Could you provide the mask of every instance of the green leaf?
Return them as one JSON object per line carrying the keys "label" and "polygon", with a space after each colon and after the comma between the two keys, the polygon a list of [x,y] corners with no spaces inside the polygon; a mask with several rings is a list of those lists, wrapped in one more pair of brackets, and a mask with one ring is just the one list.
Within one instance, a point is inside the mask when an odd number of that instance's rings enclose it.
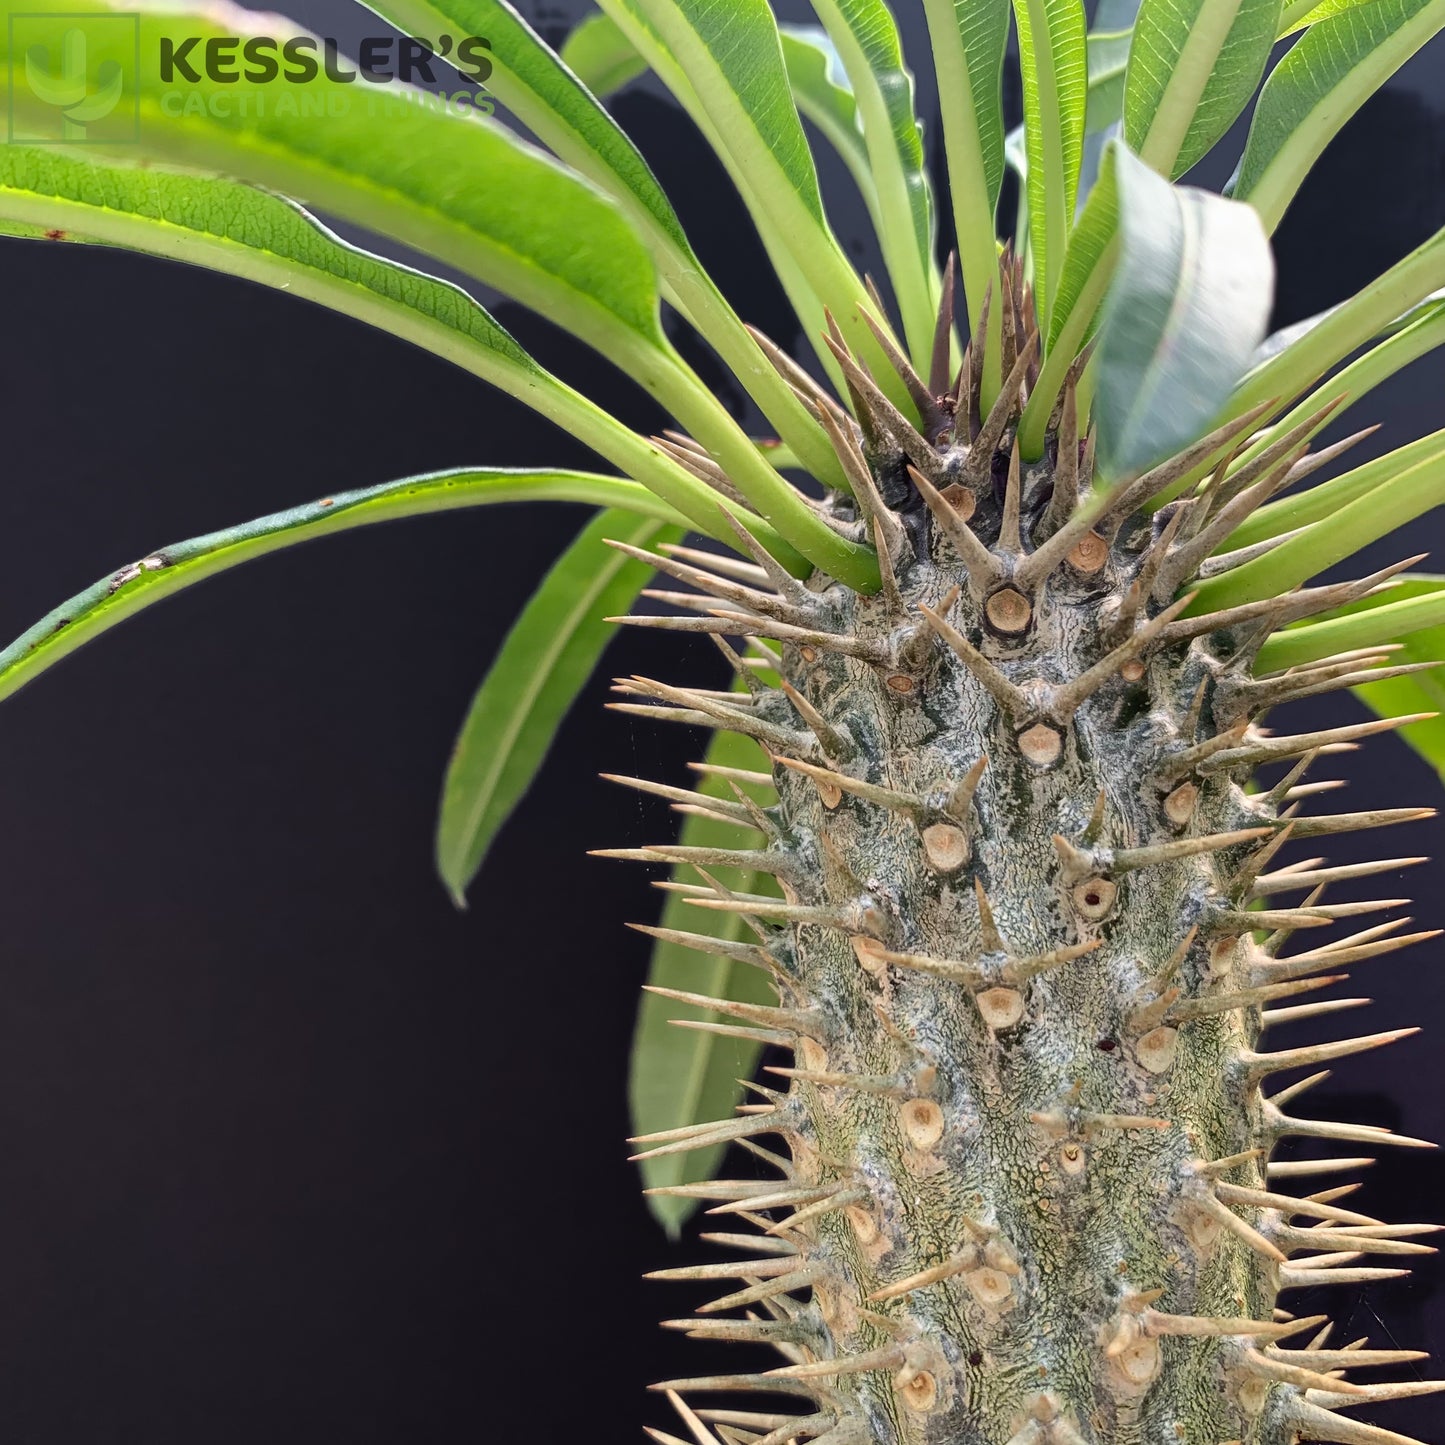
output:
{"label": "green leaf", "polygon": [[1445,284],[1445,229],[1440,230],[1374,281],[1288,338],[1284,346],[1253,367],[1230,399],[1229,414],[1234,417],[1269,399],[1291,399],[1316,382],[1358,348],[1395,328]]}
{"label": "green leaf", "polygon": [[1015,0],[1014,6],[1018,29],[1029,174],[1027,180],[1035,304],[1042,324],[1047,326],[1076,206],[1087,103],[1088,69],[1085,14],[1081,0]]}
{"label": "green leaf", "polygon": [[1123,118],[1124,97],[1129,55],[1132,47],[1133,31],[1129,29],[1102,31],[1096,28],[1087,35],[1088,65],[1088,91],[1085,132],[1086,136],[1100,133]]}
{"label": "green leaf", "polygon": [[222,179],[112,164],[54,149],[11,145],[0,148],[0,222],[8,233],[41,237],[59,230],[63,241],[110,244],[207,267],[281,289],[371,323],[480,374],[504,371],[514,376],[510,391],[533,385],[542,372],[517,342],[477,303],[460,288],[373,255],[342,240],[294,203],[263,191]]}
{"label": "green leaf", "polygon": [[678,515],[644,488],[620,479],[581,472],[484,470],[466,469],[423,475],[330,496],[213,533],[155,549],[140,560],[111,573],[57,607],[0,652],[0,698],[11,695],[67,655],[126,618],[181,589],[254,558],[303,542],[369,524],[444,511],[508,502],[563,501],[625,509],[657,527],[676,522]]}
{"label": "green leaf", "polygon": [[[1296,341],[1305,336],[1340,309],[1337,305],[1279,329],[1268,336],[1256,355],[1256,364],[1261,365],[1275,357]],[[1380,330],[1379,336],[1389,336],[1411,324],[1426,311],[1433,311],[1436,304],[1445,300],[1445,288],[1428,295]]]}
{"label": "green leaf", "polygon": [[1391,328],[1391,333],[1330,376],[1265,430],[1237,458],[1231,469],[1246,465],[1287,432],[1319,414],[1327,404],[1344,398],[1344,406],[1331,413],[1328,419],[1319,421],[1310,431],[1309,436],[1360,402],[1372,390],[1411,363],[1445,344],[1445,299],[1437,299],[1412,309],[1408,323]]}
{"label": "green leaf", "polygon": [[[1330,651],[1313,655],[1310,660],[1340,651],[1392,642],[1399,648],[1389,659],[1389,665],[1445,662],[1445,577],[1422,574],[1402,574],[1386,590],[1341,609],[1327,620],[1275,635],[1281,644],[1277,656],[1307,654],[1320,645],[1330,646]],[[1381,717],[1400,717],[1431,711],[1445,713],[1445,665],[1406,676],[1391,678],[1351,689],[1358,698]],[[1400,727],[1399,736],[1445,777],[1445,717],[1438,717]]]}
{"label": "green leaf", "polygon": [[799,112],[816,126],[846,165],[866,204],[876,232],[882,230],[878,194],[853,88],[832,40],[821,26],[812,25],[779,25],[780,38],[790,83]]}
{"label": "green leaf", "polygon": [[[1298,667],[1357,649],[1393,644],[1397,650],[1387,659],[1388,666],[1445,662],[1445,577],[1415,573],[1400,574],[1376,592],[1316,620],[1294,624],[1268,637],[1255,660],[1254,670],[1257,675]],[[1394,718],[1434,711],[1445,713],[1445,665],[1410,675],[1385,679],[1353,688],[1354,695],[1381,717]],[[1398,728],[1399,736],[1445,777],[1445,718],[1437,717]]]}
{"label": "green leaf", "polygon": [[[271,285],[367,321],[451,361],[532,406],[664,498],[702,530],[731,544],[736,540],[718,516],[718,496],[644,440],[540,367],[482,307],[459,288],[347,245],[290,202],[232,181],[82,159],[58,150],[0,146],[0,230],[39,238],[62,230],[66,241],[103,243],[182,260]],[[749,520],[755,530],[760,524],[771,547],[778,537],[767,524]]]}
{"label": "green leaf", "polygon": [[[407,103],[390,116],[399,94],[354,96],[345,82],[316,79],[307,94],[328,107],[322,120],[293,113],[276,99],[276,87],[245,78],[248,66],[230,83],[205,79],[187,85],[187,115],[176,117],[159,70],[160,43],[235,38],[233,30],[273,37],[275,21],[235,8],[138,14],[140,141],[127,149],[127,159],[172,161],[228,171],[293,194],[304,194],[346,219],[417,247],[520,300],[580,336],[665,401],[727,469],[737,487],[774,526],[805,542],[801,555],[857,586],[876,586],[872,553],[837,536],[763,460],[716,396],[688,369],[661,331],[656,267],[633,225],[603,193],[496,124]],[[682,472],[641,439],[588,415],[586,429],[608,433],[603,454],[645,482],[660,476],[679,500]],[[92,64],[134,65],[134,43],[129,26],[101,26],[89,53]],[[689,515],[704,530],[715,530],[715,501],[688,479]],[[46,111],[28,92],[17,89],[14,100],[21,115]],[[559,383],[546,388],[549,402],[562,395]],[[754,349],[752,366],[766,366]]]}
{"label": "green leaf", "polygon": [[[924,0],[939,95],[945,98],[941,112],[958,251],[971,331],[977,328],[986,294],[999,288],[995,216],[1005,163],[1001,77],[1009,30],[1010,0]],[[986,360],[997,371],[1000,306],[991,310]],[[999,376],[992,375],[991,391],[997,391]]]}
{"label": "green leaf", "polygon": [[[781,24],[779,32],[789,80],[799,112],[816,126],[844,161],[867,206],[876,231],[879,227],[878,196],[855,96],[837,49],[822,26]],[[562,47],[560,58],[596,96],[606,96],[649,66],[611,16],[599,13],[589,16],[576,27]],[[545,112],[533,119],[532,128],[547,137]],[[572,157],[571,163],[592,175],[580,157]],[[829,481],[847,490],[838,476]],[[593,175],[605,186],[604,177]]]}
{"label": "green leaf", "polygon": [[550,570],[518,618],[473,699],[455,743],[444,780],[436,837],[437,871],[460,906],[495,837],[537,773],[563,719],[591,675],[617,628],[604,619],[627,611],[653,574],[653,568],[605,544],[609,538],[640,547],[681,540],[683,529],[609,509],[594,518]]}
{"label": "green leaf", "polygon": [[[433,37],[461,33],[489,38],[494,67],[487,85],[503,104],[561,158],[616,199],[638,229],[656,261],[667,296],[712,345],[812,473],[830,486],[843,485],[842,467],[821,428],[774,369],[764,363],[751,336],[698,260],[666,195],[630,138],[506,0],[378,0],[377,8],[407,34]],[[707,389],[671,354],[636,373],[715,451],[737,453],[740,437]],[[617,37],[612,49],[631,45],[609,19],[596,18]]]}
{"label": "green leaf", "polygon": [[[1125,77],[1133,31],[1101,32],[1095,30],[1088,33],[1088,88],[1084,139],[1100,136],[1121,120]],[[1023,182],[1027,180],[1028,170],[1025,128],[1021,122],[1005,136],[1005,158]]]}
{"label": "green leaf", "polygon": [[1438,431],[1330,479],[1267,504],[1251,514],[1218,550],[1225,551],[1248,546],[1324,520],[1340,507],[1392,481],[1394,477],[1408,471],[1420,462],[1436,456],[1445,456],[1445,431]]}
{"label": "green leaf", "polygon": [[913,76],[906,67],[897,26],[884,0],[813,0],[813,5],[834,44],[851,81],[879,197],[880,239],[914,365],[926,371],[932,348],[938,301],[933,286],[933,206],[920,125],[915,114]]}
{"label": "green leaf", "polygon": [[[1124,87],[1132,35],[1131,29],[1103,31],[1096,28],[1088,33],[1088,88],[1083,151],[1079,181],[1079,200],[1086,198],[1097,182],[1108,140],[1122,118]],[[1024,124],[1020,124],[1008,133],[1005,142],[1005,157],[1021,180],[1020,221],[1014,230],[1017,236],[1027,232],[1027,205],[1026,198],[1028,167]]]}
{"label": "green leaf", "polygon": [[[1345,652],[1397,642],[1423,630],[1436,630],[1445,624],[1445,578],[1408,572],[1395,578],[1378,592],[1339,609],[1322,620],[1295,624],[1271,635],[1260,650],[1253,669],[1258,675],[1306,665]],[[1425,656],[1416,660],[1445,659],[1445,650],[1427,642]]]}
{"label": "green leaf", "polygon": [[1104,152],[1097,181],[1090,193],[1070,238],[1055,303],[1045,360],[1024,411],[1018,432],[1022,455],[1032,461],[1043,455],[1048,424],[1068,370],[1091,336],[1114,273],[1119,247],[1116,160],[1117,145],[1108,145]]}
{"label": "green leaf", "polygon": [[587,16],[569,33],[560,51],[560,59],[592,94],[604,99],[645,73],[648,68],[646,62],[609,17],[600,13]]}
{"label": "green leaf", "polygon": [[[758,1044],[671,1025],[672,1018],[718,1020],[718,1016],[649,993],[640,1002],[630,1066],[630,1093],[634,1133],[641,1135],[729,1116],[742,1095],[737,1080],[752,1075],[761,1049]],[[653,952],[649,982],[655,986],[775,1006],[777,997],[761,971],[734,960],[702,954],[668,941],[659,941]],[[669,894],[659,926],[745,944],[756,941],[739,915],[689,907],[678,893]],[[640,1165],[647,1188],[665,1187],[714,1177],[725,1147],[714,1147],[647,1160]],[[680,833],[682,845],[731,848],[760,845],[761,836],[712,818],[689,816]],[[753,740],[730,733],[715,733],[706,755],[707,764],[767,773],[768,758]],[[673,1238],[698,1202],[651,1195],[648,1206]],[[733,869],[710,870],[729,890],[770,895],[778,890],[770,876]],[[726,800],[733,796],[724,780],[711,776],[695,784],[699,791]],[[771,791],[748,783],[745,790],[764,806],[772,801]],[[673,869],[673,881],[697,882],[692,868]]]}
{"label": "green leaf", "polygon": [[[1353,688],[1354,695],[1380,717],[1393,718],[1432,712],[1445,714],[1445,666],[1410,675],[1400,676]],[[1445,778],[1445,728],[1439,716],[1404,725],[1396,730],[1398,735]],[[1394,663],[1436,662],[1445,657],[1445,625],[1413,633],[1402,640],[1401,650],[1391,659]]]}
{"label": "green leaf", "polygon": [[1345,503],[1259,558],[1200,584],[1190,615],[1282,594],[1445,502],[1445,451],[1437,448],[1403,471],[1395,473],[1387,482]]}
{"label": "green leaf", "polygon": [[1281,0],[1143,0],[1135,24],[1124,97],[1124,137],[1148,165],[1171,178],[1183,174],[1213,147],[1246,106],[1261,78],[1279,27]]}
{"label": "green leaf", "polygon": [[1097,364],[1099,387],[1095,404],[1101,469],[1110,479],[1134,475],[1202,435],[1236,385],[1264,335],[1272,299],[1273,265],[1269,245],[1255,213],[1248,207],[1193,188],[1172,186],[1120,145],[1114,145],[1119,225],[1119,255],[1101,326]]}
{"label": "green leaf", "polygon": [[601,8],[612,17],[698,124],[734,180],[785,282],[801,278],[811,297],[811,304],[791,285],[788,290],[811,341],[824,329],[823,307],[830,309],[854,348],[877,363],[878,379],[907,407],[906,396],[857,310],[869,302],[865,289],[829,228],[810,150],[792,96],[777,26],[767,0],[731,0],[724,6],[709,0],[601,0]]}
{"label": "green leaf", "polygon": [[[202,77],[186,86],[189,114],[175,117],[165,97],[176,89],[160,77],[162,42],[287,35],[286,24],[239,9],[196,8],[139,11],[139,139],[126,155],[222,171],[291,195],[424,252],[504,291],[625,363],[651,357],[666,346],[660,327],[655,266],[635,231],[612,201],[494,122],[396,101],[399,95],[358,95],[353,86],[319,76],[307,84],[308,94],[334,114],[302,116],[277,103],[277,85],[249,79],[244,65],[229,84]],[[122,26],[95,26],[88,42],[90,64],[135,64],[135,38]],[[113,13],[89,0],[35,0],[32,10],[43,14]],[[24,86],[14,87],[16,113],[28,116],[42,109]]]}
{"label": "green leaf", "polygon": [[1287,0],[1281,12],[1279,38],[1283,39],[1317,22],[1331,18],[1362,5],[1374,4],[1377,0]]}
{"label": "green leaf", "polygon": [[1312,24],[1274,69],[1260,94],[1232,194],[1255,205],[1270,232],[1277,226],[1306,175],[1337,132],[1404,62],[1445,25],[1445,0],[1374,0]]}

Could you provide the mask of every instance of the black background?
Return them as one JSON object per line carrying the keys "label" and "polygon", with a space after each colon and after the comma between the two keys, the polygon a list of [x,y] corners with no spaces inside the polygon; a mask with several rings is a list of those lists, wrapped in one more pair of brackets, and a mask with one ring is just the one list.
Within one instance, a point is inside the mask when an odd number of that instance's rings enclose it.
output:
{"label": "black background", "polygon": [[[604,714],[600,673],[460,915],[431,874],[431,827],[441,768],[470,692],[546,562],[586,519],[582,509],[510,507],[356,532],[234,571],[110,634],[0,708],[0,1437],[20,1445],[294,1442],[630,1441],[663,1410],[641,1391],[647,1380],[719,1366],[718,1351],[658,1333],[653,1322],[698,1302],[694,1290],[641,1283],[641,1271],[696,1257],[668,1246],[645,1212],[625,1150],[625,1061],[645,942],[620,926],[658,907],[642,871],[584,857],[583,848],[666,837],[667,817],[596,780],[601,769],[680,779],[697,737]],[[240,281],[97,248],[0,243],[0,397],[8,440],[0,498],[0,630],[13,636],[66,594],[156,546],[314,496],[451,464],[589,464],[576,444],[457,370],[349,320]],[[1333,148],[1278,234],[1280,324],[1339,300],[1445,222],[1445,53],[1438,46],[1412,63]],[[1305,1110],[1443,1137],[1438,948],[1362,968],[1354,987],[1379,999],[1368,1028],[1426,1022],[1434,1033],[1342,1067]],[[617,103],[725,289],[781,341],[798,342],[731,191],[687,124],[645,84]],[[1428,1261],[1413,1281],[1290,1304],[1338,1310],[1343,1333],[1415,1346],[1442,1338],[1437,1269]],[[1356,806],[1430,801],[1439,781],[1391,739],[1330,763]],[[639,427],[661,420],[621,376],[509,305],[499,314],[527,345]],[[1380,390],[1355,415],[1386,424],[1371,448],[1393,447],[1441,424],[1445,364],[1436,356]],[[1360,1200],[1394,1218],[1437,1218],[1445,1180],[1438,1155],[1383,1158]],[[715,678],[712,650],[628,635],[615,643],[603,672]],[[1334,849],[1334,857],[1438,851],[1440,825],[1422,824]],[[1438,866],[1384,884],[1421,893],[1420,924],[1445,923]],[[297,16],[342,37],[378,29],[333,5],[309,4]],[[833,205],[837,230],[859,255],[860,209],[845,187]],[[1426,1430],[1428,1400],[1375,1414],[1382,1424]],[[554,35],[582,6],[522,7]],[[1415,526],[1419,550],[1440,539],[1436,517]],[[1318,712],[1342,720],[1360,715],[1343,699]]]}

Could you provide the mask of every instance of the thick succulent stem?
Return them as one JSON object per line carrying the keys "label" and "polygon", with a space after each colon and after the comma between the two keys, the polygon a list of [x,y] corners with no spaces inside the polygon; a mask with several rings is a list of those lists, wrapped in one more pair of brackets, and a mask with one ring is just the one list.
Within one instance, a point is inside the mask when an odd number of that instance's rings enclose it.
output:
{"label": "thick succulent stem", "polygon": [[[776,758],[766,847],[745,859],[777,875],[783,903],[700,887],[695,904],[751,917],[780,990],[777,1008],[733,1007],[739,1025],[794,1050],[755,1113],[652,1143],[658,1150],[768,1133],[788,1144],[777,1184],[720,1198],[764,1230],[752,1258],[698,1274],[734,1281],[702,1314],[739,1309],[745,1318],[693,1323],[703,1335],[776,1342],[788,1362],[768,1374],[671,1382],[678,1391],[736,1390],[760,1400],[719,1416],[717,1439],[838,1445],[1155,1445],[1399,1440],[1334,1412],[1393,1389],[1349,1383],[1344,1367],[1381,1362],[1310,1346],[1320,1322],[1280,1318],[1281,1291],[1393,1273],[1417,1228],[1390,1229],[1325,1198],[1297,1199],[1268,1156],[1285,1133],[1411,1145],[1382,1131],[1293,1120],[1267,1094],[1273,1076],[1395,1040],[1396,1033],[1271,1054],[1265,1035],[1278,1003],[1306,1007],[1344,964],[1400,946],[1390,924],[1319,946],[1316,930],[1357,909],[1285,905],[1289,876],[1270,869],[1281,839],[1306,827],[1286,786],[1249,795],[1243,786],[1256,764],[1307,761],[1354,732],[1281,737],[1256,728],[1257,710],[1300,687],[1347,685],[1368,662],[1313,669],[1278,687],[1251,676],[1264,615],[1184,620],[1173,595],[1230,530],[1209,525],[1243,492],[1200,495],[1151,515],[1133,510],[1172,479],[1168,471],[1104,497],[1090,489],[1069,388],[1043,462],[1022,468],[1011,435],[1033,360],[1022,345],[994,416],[979,416],[973,396],[945,396],[921,436],[877,402],[858,436],[834,426],[847,467],[867,466],[856,523],[881,546],[885,588],[868,598],[819,576],[803,596],[742,605],[723,582],[718,612],[687,618],[690,628],[776,639],[776,686],[727,703],[634,680],[629,690],[758,737]],[[868,378],[842,354],[855,393],[870,406]],[[1324,589],[1309,605],[1331,607],[1352,593]],[[1279,956],[1292,932],[1307,943]]]}

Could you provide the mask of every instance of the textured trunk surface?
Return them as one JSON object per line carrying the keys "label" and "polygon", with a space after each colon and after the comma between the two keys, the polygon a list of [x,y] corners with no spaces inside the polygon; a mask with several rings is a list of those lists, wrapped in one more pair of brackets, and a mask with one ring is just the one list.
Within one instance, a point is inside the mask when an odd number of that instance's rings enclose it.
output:
{"label": "textured trunk surface", "polygon": [[[905,1364],[831,1382],[868,1428],[860,1439],[937,1444],[1009,1436],[1059,1408],[1091,1438],[1121,1441],[1227,1440],[1249,1436],[1266,1394],[1217,1338],[1159,1340],[1138,1330],[1145,1295],[1174,1313],[1270,1320],[1274,1264],[1217,1219],[1200,1165],[1263,1145],[1269,1132],[1248,1060],[1259,1030],[1257,1013],[1231,1009],[1178,1026],[1161,1001],[1165,967],[1183,951],[1173,982],[1191,996],[1250,987],[1252,959],[1235,914],[1249,888],[1229,885],[1241,850],[1205,853],[1121,872],[1114,851],[1257,826],[1274,809],[1248,799],[1226,773],[1191,782],[1169,764],[1197,739],[1188,714],[1208,660],[1147,665],[1135,681],[1118,675],[1082,704],[1067,729],[1011,717],[953,653],[932,648],[917,670],[887,674],[859,660],[788,647],[784,674],[855,751],[861,777],[928,803],[911,815],[798,774],[780,777],[779,848],[797,860],[789,881],[801,903],[829,910],[838,921],[794,929],[786,1001],[813,1014],[798,1050],[805,1071],[869,1081],[796,1079],[784,1111],[799,1184],[840,1184],[857,1202],[816,1217],[802,1255],[816,1271],[808,1347],[822,1358],[858,1356],[891,1345]],[[994,635],[946,542],[899,577],[906,605],[938,607],[960,585],[950,622],[1019,681],[1058,683],[1080,675],[1110,650],[1098,624],[1139,565],[1131,536],[1092,577],[1062,570],[1040,594],[1034,626],[1017,639]],[[838,630],[865,638],[889,638],[889,606],[837,592]],[[869,1303],[870,1298],[946,1262],[950,1277]],[[947,810],[950,794],[986,756],[969,809]],[[1263,1166],[1252,1158],[1223,1177],[1262,1188]]]}
{"label": "textured trunk surface", "polygon": [[[1269,1172],[1269,1152],[1283,1134],[1401,1143],[1374,1129],[1290,1119],[1274,1075],[1393,1039],[1392,1034],[1270,1055],[1260,1040],[1279,1007],[1298,1009],[1338,966],[1400,945],[1389,927],[1281,950],[1292,930],[1332,921],[1336,910],[1280,898],[1327,880],[1317,872],[1267,871],[1282,839],[1360,824],[1341,818],[1280,823],[1298,772],[1253,795],[1243,785],[1258,762],[1292,764],[1363,730],[1280,739],[1253,725],[1262,706],[1380,659],[1334,659],[1293,679],[1254,680],[1250,663],[1270,627],[1357,595],[1376,578],[1214,618],[1188,619],[1170,599],[1217,543],[1210,530],[1252,485],[1259,501],[1288,480],[1302,447],[1276,448],[1251,474],[1150,514],[1138,505],[1209,452],[1173,461],[1144,481],[1095,498],[1068,391],[1044,463],[1021,469],[1007,429],[1017,384],[992,418],[939,416],[911,436],[855,375],[871,425],[836,437],[860,498],[836,511],[867,526],[890,563],[881,593],[865,598],[822,577],[802,588],[771,567],[668,570],[717,594],[722,612],[676,626],[780,641],[779,681],[730,702],[634,680],[631,691],[679,707],[671,717],[738,728],[769,748],[778,795],[760,851],[700,858],[699,905],[744,913],[760,938],[740,955],[774,974],[778,1008],[719,1004],[750,1036],[792,1048],[794,1065],[753,1114],[647,1141],[664,1153],[722,1139],[766,1135],[777,1184],[722,1181],[705,1192],[761,1230],[748,1259],[674,1275],[739,1282],[691,1323],[701,1337],[768,1341],[788,1357],[778,1373],[672,1382],[683,1392],[742,1391],[741,1407],[691,1418],[695,1439],[841,1445],[1155,1445],[1400,1440],[1334,1411],[1397,1387],[1360,1388],[1334,1372],[1417,1356],[1343,1358],[1317,1337],[1320,1323],[1279,1316],[1279,1292],[1305,1283],[1376,1278],[1362,1254],[1411,1254],[1419,1227],[1387,1228],[1324,1197],[1293,1201],[1294,1171]],[[735,860],[774,873],[786,901],[732,896],[705,869]]]}

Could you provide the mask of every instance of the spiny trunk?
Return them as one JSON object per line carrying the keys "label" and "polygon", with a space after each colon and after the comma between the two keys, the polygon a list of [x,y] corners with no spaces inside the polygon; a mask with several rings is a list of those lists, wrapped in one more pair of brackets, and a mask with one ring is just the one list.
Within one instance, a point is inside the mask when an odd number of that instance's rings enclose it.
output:
{"label": "spiny trunk", "polygon": [[[885,588],[866,598],[822,577],[800,586],[769,561],[717,577],[671,561],[664,568],[716,594],[722,614],[667,625],[781,641],[778,681],[729,702],[634,681],[632,691],[758,738],[773,755],[778,801],[765,815],[766,847],[746,860],[778,877],[784,902],[700,888],[699,905],[744,913],[761,939],[747,954],[775,977],[778,1007],[716,1004],[750,1035],[795,1051],[760,1111],[651,1142],[661,1151],[763,1134],[786,1140],[777,1185],[717,1190],[763,1232],[749,1259],[676,1274],[738,1283],[693,1323],[699,1335],[777,1344],[790,1362],[770,1374],[672,1382],[679,1391],[785,1392],[801,1403],[796,1416],[768,1397],[718,1417],[718,1440],[874,1445],[1155,1445],[1399,1440],[1333,1412],[1376,1395],[1334,1372],[1416,1356],[1343,1353],[1313,1339],[1322,1320],[1277,1319],[1281,1291],[1397,1273],[1357,1258],[1415,1253],[1417,1227],[1387,1228],[1332,1201],[1284,1198],[1302,1171],[1267,1162],[1282,1135],[1410,1145],[1377,1129],[1291,1119],[1270,1077],[1391,1041],[1396,1033],[1271,1054],[1260,1035],[1346,964],[1410,942],[1383,927],[1281,955],[1290,933],[1385,905],[1283,902],[1329,880],[1328,872],[1278,870],[1270,860],[1286,837],[1334,832],[1390,817],[1297,818],[1292,788],[1316,751],[1384,725],[1281,738],[1251,724],[1270,703],[1350,681],[1379,657],[1346,656],[1279,679],[1254,679],[1250,664],[1271,627],[1355,597],[1379,580],[1294,594],[1235,614],[1194,618],[1173,598],[1241,516],[1297,475],[1303,439],[1293,435],[1229,481],[1150,513],[1140,505],[1247,432],[1248,419],[1106,497],[1092,490],[1070,383],[1042,463],[1021,467],[1011,432],[1032,351],[1021,344],[1006,359],[1011,378],[991,415],[979,416],[977,367],[952,392],[909,376],[924,422],[915,433],[843,353],[864,424],[860,432],[816,393],[858,494],[833,512],[879,542]],[[1243,789],[1257,763],[1300,763],[1267,793]]]}

